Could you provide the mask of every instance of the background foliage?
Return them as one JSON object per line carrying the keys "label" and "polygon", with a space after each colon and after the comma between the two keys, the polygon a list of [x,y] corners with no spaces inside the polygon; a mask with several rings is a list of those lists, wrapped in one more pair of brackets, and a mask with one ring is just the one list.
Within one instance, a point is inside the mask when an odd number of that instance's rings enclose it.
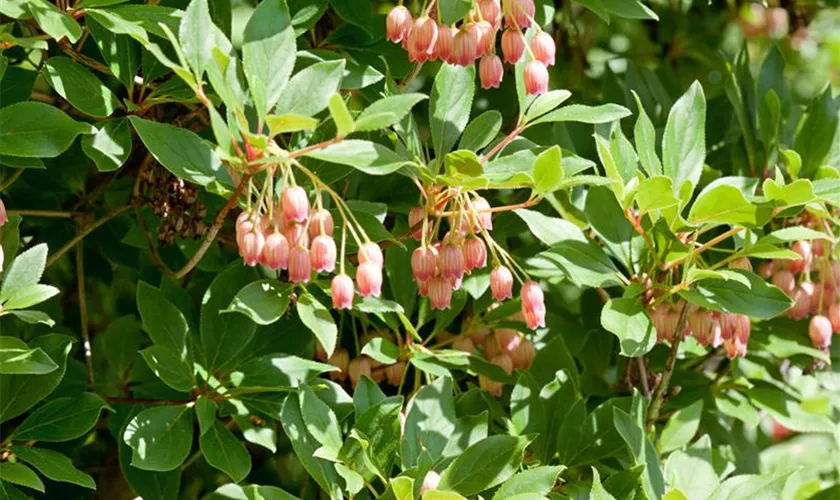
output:
{"label": "background foliage", "polygon": [[[726,269],[736,258],[794,260],[791,242],[825,240],[824,262],[836,262],[837,209],[840,199],[840,12],[836,1],[722,2],[614,0],[536,1],[535,21],[558,42],[550,89],[561,89],[536,100],[518,89],[515,68],[498,89],[482,90],[470,69],[409,62],[405,50],[385,40],[385,16],[394,3],[356,0],[171,0],[143,2],[114,0],[4,0],[0,6],[0,195],[9,213],[0,233],[4,261],[0,297],[0,496],[12,498],[222,498],[417,497],[428,470],[440,472],[440,485],[423,498],[761,498],[836,498],[840,492],[840,402],[834,364],[840,350],[812,347],[807,319],[783,314],[796,302],[753,272]],[[293,287],[265,268],[241,265],[233,220],[246,201],[240,196],[254,165],[233,147],[246,141],[269,157],[278,152],[245,125],[266,119],[283,154],[291,154],[340,195],[369,236],[385,248],[384,296],[357,300],[354,311],[330,313],[327,279]],[[527,329],[514,318],[517,300],[492,310],[488,269],[471,274],[445,311],[432,311],[411,279],[408,212],[421,197],[413,181],[480,191],[494,207],[517,208],[494,214],[493,238],[546,290],[546,327],[527,333],[537,352],[529,368],[507,373],[481,355],[449,350],[447,340],[493,329]],[[753,322],[745,357],[730,359],[723,348],[705,348],[692,338],[657,342],[642,271],[649,270],[659,300],[749,316]],[[399,385],[361,379],[355,388],[316,352],[316,337],[329,352],[336,348],[406,367]],[[492,396],[475,376],[501,385],[501,397]],[[442,8],[468,10],[470,2],[448,0]],[[386,329],[390,341],[367,342]],[[815,283],[832,272],[815,267]],[[405,3],[416,14],[422,2]]]}

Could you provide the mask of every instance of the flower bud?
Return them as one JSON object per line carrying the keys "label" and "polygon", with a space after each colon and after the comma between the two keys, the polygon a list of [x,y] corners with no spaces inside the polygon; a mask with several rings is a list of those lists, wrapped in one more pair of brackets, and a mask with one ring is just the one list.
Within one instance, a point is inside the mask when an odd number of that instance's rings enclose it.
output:
{"label": "flower bud", "polygon": [[493,48],[495,44],[495,30],[491,24],[485,19],[474,24],[472,32],[476,39],[476,57],[481,57],[489,53]]}
{"label": "flower bud", "polygon": [[503,388],[503,384],[499,382],[493,381],[484,375],[479,375],[479,385],[481,389],[486,391],[490,394],[499,398],[502,394]]}
{"label": "flower bud", "polygon": [[770,424],[770,437],[775,441],[781,441],[794,433],[792,431],[781,424],[775,418],[771,417]]}
{"label": "flower bud", "polygon": [[493,298],[498,301],[501,301],[507,298],[512,298],[513,276],[511,272],[506,266],[500,265],[492,270],[490,277],[490,286]]}
{"label": "flower bud", "polygon": [[820,315],[816,315],[811,318],[809,326],[809,336],[814,347],[818,349],[826,349],[831,345],[832,325],[828,317]]}
{"label": "flower bud", "polygon": [[833,331],[836,333],[840,333],[840,303],[833,303],[828,309],[828,318],[832,326]]}
{"label": "flower bud", "polygon": [[668,305],[661,305],[650,313],[650,319],[656,331],[658,341],[660,342],[672,339],[675,332],[674,331],[676,325],[672,325],[670,319],[671,315]]}
{"label": "flower bud", "polygon": [[452,287],[449,281],[443,278],[440,277],[429,280],[428,293],[431,309],[445,310],[450,307],[452,295]]}
{"label": "flower bud", "polygon": [[422,497],[423,494],[428,491],[436,490],[440,482],[441,478],[437,472],[430,470],[426,474],[423,480],[422,485],[419,491],[419,495]]}
{"label": "flower bud", "polygon": [[352,309],[354,296],[354,287],[352,279],[347,274],[338,274],[331,280],[331,291],[333,308],[340,310],[344,309],[348,310]]}
{"label": "flower bud", "polygon": [[479,0],[479,7],[482,18],[491,24],[494,29],[498,29],[501,24],[501,6],[499,0]]}
{"label": "flower bud", "polygon": [[824,240],[815,240],[812,244],[812,252],[814,256],[820,257],[831,251],[831,244]]}
{"label": "flower bud", "polygon": [[452,349],[472,354],[476,351],[475,345],[470,337],[460,336],[452,345]]}
{"label": "flower bud", "polygon": [[385,375],[386,379],[390,385],[394,386],[398,386],[402,380],[402,376],[405,369],[405,362],[401,361],[390,365],[385,368]]}
{"label": "flower bud", "polygon": [[535,329],[539,327],[545,327],[545,317],[546,311],[544,301],[543,293],[539,286],[536,282],[531,281],[523,285],[521,293],[522,304],[520,308],[526,324],[530,329]]}
{"label": "flower bud", "polygon": [[689,313],[687,320],[692,334],[700,345],[705,346],[710,346],[714,339],[712,330],[713,324],[711,315],[705,311],[697,310]]}
{"label": "flower bud", "polygon": [[518,29],[508,28],[502,33],[501,43],[502,51],[505,62],[511,64],[517,64],[523,57],[525,50],[525,42],[523,34]]}
{"label": "flower bud", "polygon": [[733,359],[736,357],[746,357],[747,348],[746,344],[742,342],[739,338],[735,337],[724,342],[724,347],[726,350],[728,359]]}
{"label": "flower bud", "polygon": [[364,356],[353,359],[349,364],[348,370],[352,385],[355,389],[362,376],[366,376],[370,379],[372,371],[371,359],[365,356]]}
{"label": "flower bud", "polygon": [[502,62],[498,56],[494,54],[488,54],[481,58],[479,65],[479,75],[482,88],[486,89],[493,88],[498,88],[503,78],[504,71]]}
{"label": "flower bud", "polygon": [[733,331],[734,337],[741,341],[744,344],[745,348],[750,336],[751,330],[751,323],[748,316],[741,314],[734,314],[732,320]]}
{"label": "flower bud", "polygon": [[444,25],[440,25],[438,28],[438,34],[434,49],[433,58],[435,57],[447,63],[452,63],[453,61],[454,41],[455,33],[457,33],[457,29]]}
{"label": "flower bud", "polygon": [[510,356],[506,353],[500,353],[490,358],[489,362],[502,368],[507,374],[511,374],[513,371],[513,362]]}
{"label": "flower bud", "polygon": [[548,33],[541,31],[532,37],[530,44],[531,50],[535,59],[547,66],[555,65],[555,56],[556,48],[554,39]]}
{"label": "flower bud", "polygon": [[309,251],[304,247],[300,246],[296,246],[290,250],[288,269],[290,281],[297,283],[305,283],[310,281],[312,269]]}
{"label": "flower bud", "polygon": [[465,267],[468,272],[474,269],[486,267],[487,251],[484,241],[478,238],[468,238],[465,243],[463,248]]}
{"label": "flower bud", "polygon": [[261,261],[265,265],[274,270],[287,268],[290,254],[290,247],[285,236],[275,229],[265,239]]}
{"label": "flower bud", "polygon": [[773,285],[774,285],[780,289],[789,296],[793,297],[796,287],[796,282],[795,278],[791,272],[787,270],[779,270],[773,275],[772,280]]}
{"label": "flower bud", "polygon": [[337,381],[342,382],[346,379],[349,366],[349,355],[346,349],[342,348],[338,348],[334,352],[332,356],[328,358],[328,363],[340,369],[338,371],[330,372],[330,379]]}
{"label": "flower bud", "polygon": [[434,278],[437,270],[438,260],[438,251],[433,247],[419,247],[412,252],[411,265],[414,278],[418,281],[426,281]]}
{"label": "flower bud", "polygon": [[533,343],[528,339],[522,339],[518,346],[510,353],[513,363],[514,368],[525,370],[529,368],[536,354]]}
{"label": "flower bud", "polygon": [[531,26],[532,20],[535,14],[535,5],[533,0],[509,0],[504,3],[503,9],[507,25],[517,27],[521,29],[527,28]]}
{"label": "flower bud", "polygon": [[386,20],[386,29],[387,39],[395,43],[399,43],[408,36],[412,25],[412,16],[410,12],[406,7],[400,5],[393,8],[388,14]]}
{"label": "flower bud", "polygon": [[304,222],[308,218],[310,210],[310,206],[306,191],[301,186],[291,186],[284,191],[282,197],[283,215],[287,222]]}
{"label": "flower bud", "polygon": [[360,294],[364,297],[371,297],[369,296],[379,297],[381,293],[381,288],[383,279],[381,266],[380,267],[371,262],[361,263],[357,270],[356,279]]}
{"label": "flower bud", "polygon": [[438,263],[439,270],[442,278],[455,280],[463,277],[465,270],[465,260],[462,248],[453,244],[448,244],[443,246],[440,252]]}
{"label": "flower bud", "polygon": [[498,347],[500,353],[511,353],[522,343],[522,335],[518,331],[511,329],[498,329],[494,331],[493,340]]}
{"label": "flower bud", "polygon": [[788,311],[789,316],[794,319],[804,319],[810,312],[813,299],[813,284],[805,282],[800,287],[796,289],[793,295],[794,304]]}
{"label": "flower bud", "polygon": [[254,222],[255,218],[253,214],[248,212],[243,211],[237,218],[235,227],[236,233],[236,240],[240,256],[242,256],[242,250],[244,245],[243,241],[245,234],[253,231],[255,227]]}
{"label": "flower bud", "polygon": [[328,236],[332,236],[334,231],[334,222],[331,214],[328,210],[322,209],[315,212],[312,216],[309,225],[309,234],[311,238],[314,238],[322,233]]}
{"label": "flower bud", "polygon": [[358,254],[359,264],[370,263],[382,270],[384,263],[384,257],[381,248],[375,243],[370,242],[363,244],[359,249]]}
{"label": "flower bud", "polygon": [[430,280],[419,280],[417,281],[418,291],[419,295],[423,297],[427,297],[429,292],[429,286]]}
{"label": "flower bud", "polygon": [[758,270],[758,274],[764,279],[769,279],[773,276],[774,270],[774,261],[767,260],[762,262],[759,266]]}
{"label": "flower bud", "polygon": [[416,206],[411,209],[409,213],[408,218],[409,228],[417,227],[411,234],[412,237],[417,240],[420,241],[422,238],[423,227],[422,222],[425,216],[425,212],[424,208],[420,206]]}
{"label": "flower bud", "polygon": [[438,34],[438,28],[436,22],[426,15],[415,19],[408,36],[408,46],[409,58],[418,62],[423,62],[429,58],[429,55],[433,53]]}
{"label": "flower bud", "polygon": [[789,261],[788,268],[792,273],[807,272],[810,270],[813,256],[812,255],[811,246],[810,242],[803,240],[794,242],[791,248],[795,253],[800,254],[798,259]]}
{"label": "flower bud", "polygon": [[529,62],[525,67],[524,72],[524,79],[526,94],[531,95],[539,95],[547,92],[549,76],[546,66],[537,60]]}
{"label": "flower bud", "polygon": [[452,57],[452,62],[458,65],[467,66],[473,63],[477,55],[477,43],[476,36],[468,29],[462,29],[454,36],[454,41]]}
{"label": "flower bud", "polygon": [[728,267],[731,269],[745,270],[746,271],[753,272],[753,267],[751,262],[748,257],[743,257],[734,260],[730,262]]}
{"label": "flower bud", "polygon": [[5,206],[1,198],[0,201],[0,226],[3,226],[8,220],[8,218]]}
{"label": "flower bud", "polygon": [[298,246],[309,247],[309,239],[305,224],[292,222],[287,224],[284,234],[290,246]]}
{"label": "flower bud", "polygon": [[336,243],[332,237],[325,235],[320,235],[314,238],[311,247],[311,262],[312,266],[316,272],[332,272],[335,268],[337,253]]}
{"label": "flower bud", "polygon": [[265,237],[261,231],[254,229],[242,235],[242,245],[240,248],[240,252],[246,265],[251,266],[255,266],[260,262],[265,242]]}

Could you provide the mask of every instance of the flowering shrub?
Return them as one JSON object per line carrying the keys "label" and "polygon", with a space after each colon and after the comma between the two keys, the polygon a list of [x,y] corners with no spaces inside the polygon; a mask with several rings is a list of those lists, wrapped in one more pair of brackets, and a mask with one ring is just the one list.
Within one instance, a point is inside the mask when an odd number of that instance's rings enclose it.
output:
{"label": "flowering shrub", "polygon": [[840,332],[840,99],[836,96],[839,11],[833,2],[667,2],[663,0],[433,0],[396,3],[355,0],[175,0],[163,2],[7,0],[0,5],[0,435],[0,491],[4,498],[389,498],[526,500],[531,498],[656,499],[836,498],[840,489],[835,334]]}

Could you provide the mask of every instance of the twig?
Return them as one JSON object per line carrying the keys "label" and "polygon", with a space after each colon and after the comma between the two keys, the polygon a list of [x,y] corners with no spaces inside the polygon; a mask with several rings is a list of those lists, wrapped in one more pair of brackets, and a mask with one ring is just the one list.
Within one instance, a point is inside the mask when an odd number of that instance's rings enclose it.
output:
{"label": "twig", "polygon": [[641,382],[645,397],[650,400],[651,394],[648,378],[647,372],[645,368],[644,361],[643,357],[638,357],[636,358],[638,365],[639,373]]}
{"label": "twig", "polygon": [[507,136],[490,150],[489,152],[482,156],[481,163],[484,164],[488,162],[492,157],[494,155],[506,146],[516,138],[526,128],[522,125],[519,125]]}
{"label": "twig", "polygon": [[92,358],[92,352],[88,324],[88,314],[85,287],[85,277],[83,251],[83,240],[79,240],[76,246],[76,269],[78,288],[81,330],[87,375],[88,389],[92,391],[94,387],[94,374]]}
{"label": "twig", "polygon": [[667,263],[663,269],[663,270],[667,271],[680,264],[691,254],[697,255],[702,253],[710,248],[743,230],[743,227],[734,227],[722,234],[710,240],[702,245],[694,252],[687,254],[684,256]]}
{"label": "twig", "polygon": [[655,423],[658,417],[664,398],[665,393],[668,388],[674,369],[679,345],[683,338],[682,330],[684,329],[687,318],[689,307],[688,303],[684,302],[678,321],[676,330],[669,354],[665,364],[665,368],[660,381],[656,387],[647,414],[647,425],[649,427]]}
{"label": "twig", "polygon": [[73,217],[73,213],[66,211],[37,210],[9,210],[7,213],[10,215],[14,215],[38,217],[59,218],[64,218],[68,219]]}
{"label": "twig", "polygon": [[23,173],[24,169],[23,168],[19,168],[12,174],[3,181],[0,185],[0,191],[3,191],[10,187]]}
{"label": "twig", "polygon": [[131,205],[125,205],[111,211],[101,218],[86,226],[71,240],[48,258],[45,266],[50,266],[58,259],[68,251],[73,248],[83,239],[89,234],[103,225],[112,219],[131,209]]}
{"label": "twig", "polygon": [[290,158],[296,158],[300,157],[317,150],[321,149],[339,142],[345,138],[337,136],[333,138],[326,141],[309,146],[302,149],[290,152],[289,155]]}
{"label": "twig", "polygon": [[165,405],[182,405],[190,403],[191,400],[158,399],[146,398],[118,397],[104,396],[99,395],[109,403],[131,403],[142,404]]}

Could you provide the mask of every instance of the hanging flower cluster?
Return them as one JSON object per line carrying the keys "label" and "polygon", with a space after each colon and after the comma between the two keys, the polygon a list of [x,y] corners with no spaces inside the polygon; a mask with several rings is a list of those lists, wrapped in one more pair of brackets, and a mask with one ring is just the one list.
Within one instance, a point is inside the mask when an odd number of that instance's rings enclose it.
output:
{"label": "hanging flower cluster", "polygon": [[746,315],[705,310],[681,301],[676,304],[661,304],[649,314],[657,335],[658,342],[673,341],[679,327],[679,320],[683,307],[688,307],[687,317],[680,334],[684,336],[693,336],[698,343],[703,346],[716,348],[723,345],[729,358],[742,357],[746,355],[751,328],[750,318]]}
{"label": "hanging flower cluster", "polygon": [[[441,24],[435,21],[433,7],[438,4],[432,0],[416,19],[403,4],[393,8],[388,15],[386,21],[387,38],[394,43],[401,43],[412,61],[420,63],[437,59],[453,65],[468,66],[479,60],[479,75],[482,88],[497,88],[503,79],[504,71],[502,60],[496,53],[497,35],[504,25],[500,44],[504,62],[514,65],[522,61],[527,50],[530,58],[524,69],[524,82],[527,94],[532,95],[546,93],[549,79],[547,67],[555,63],[556,46],[552,37],[540,29],[534,21],[535,5],[533,0],[478,0],[471,11],[458,26]],[[529,43],[523,30],[531,27],[533,32]]]}
{"label": "hanging flower cluster", "polygon": [[[353,279],[345,272],[346,229],[348,228],[358,247],[358,265],[355,285],[362,297],[379,296],[381,292],[384,259],[381,248],[369,238],[342,199],[302,165],[296,164],[310,179],[315,186],[315,208],[311,204],[307,191],[296,183],[289,166],[279,165],[283,187],[279,198],[274,195],[275,171],[269,171],[266,183],[253,206],[249,195],[249,208],[240,214],[236,223],[236,239],[240,254],[246,265],[253,266],[260,264],[277,271],[288,271],[288,280],[295,283],[308,283],[314,273],[333,273],[340,258],[340,271],[331,281],[332,306],[337,309],[352,309],[355,292]],[[332,213],[324,208],[320,190],[325,190],[332,198],[344,222],[343,226],[340,255],[333,235],[335,226]]]}
{"label": "hanging flower cluster", "polygon": [[759,274],[770,281],[794,300],[794,305],[787,313],[789,317],[800,320],[810,317],[809,334],[812,344],[819,349],[827,349],[832,343],[832,332],[840,334],[840,263],[832,258],[833,250],[832,245],[824,240],[802,240],[793,242],[790,249],[800,257],[793,260],[776,260],[764,262],[759,268]]}
{"label": "hanging flower cluster", "polygon": [[[453,291],[460,289],[464,276],[487,265],[489,249],[493,267],[490,277],[490,287],[493,298],[499,302],[513,296],[514,277],[522,283],[520,292],[522,317],[528,328],[534,329],[545,326],[545,314],[544,295],[538,283],[530,280],[525,272],[492,238],[489,233],[492,228],[492,209],[486,199],[471,191],[465,191],[455,188],[437,189],[425,192],[426,204],[412,208],[409,214],[409,224],[413,230],[412,236],[422,244],[411,255],[412,274],[421,295],[429,298],[432,309],[444,310],[450,307]],[[437,239],[445,219],[449,229],[442,237]]]}

